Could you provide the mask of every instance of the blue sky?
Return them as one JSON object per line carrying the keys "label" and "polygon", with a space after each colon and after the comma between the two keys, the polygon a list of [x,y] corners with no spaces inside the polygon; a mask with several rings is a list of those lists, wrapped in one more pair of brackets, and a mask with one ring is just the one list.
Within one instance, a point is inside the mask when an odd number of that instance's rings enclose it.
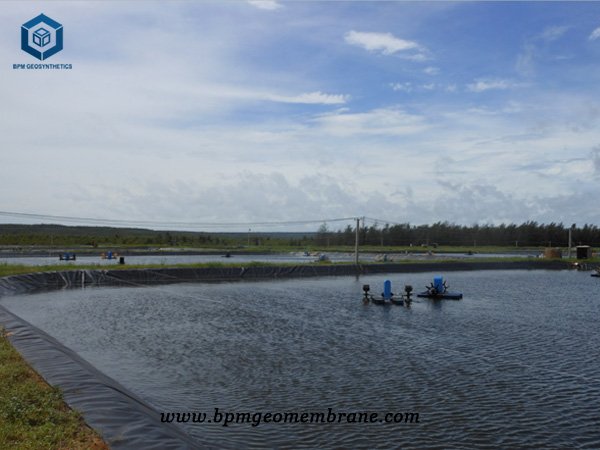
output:
{"label": "blue sky", "polygon": [[[600,223],[596,200],[600,192],[600,2],[278,2],[272,1],[182,2],[55,2],[4,2],[0,14],[0,137],[1,210],[55,215],[140,220],[200,222],[244,222],[313,219],[364,215],[417,224],[446,220],[462,224],[535,221],[574,223]],[[35,58],[19,50],[19,26],[42,12],[64,25],[65,48],[46,62],[74,64],[71,71],[13,71],[14,63],[36,63]]]}

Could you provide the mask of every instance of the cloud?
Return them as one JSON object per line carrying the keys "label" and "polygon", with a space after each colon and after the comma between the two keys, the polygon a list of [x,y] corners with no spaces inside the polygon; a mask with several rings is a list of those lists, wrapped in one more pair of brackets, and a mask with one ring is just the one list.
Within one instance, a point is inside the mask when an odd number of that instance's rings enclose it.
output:
{"label": "cloud", "polygon": [[423,72],[428,75],[435,75],[439,74],[440,70],[439,68],[430,66],[424,69]]}
{"label": "cloud", "polygon": [[[329,217],[355,216],[359,214],[381,216],[393,206],[385,199],[385,195],[376,190],[366,193],[361,191],[351,178],[342,179],[317,171],[293,181],[288,175],[277,171],[245,171],[233,172],[219,183],[208,185],[197,180],[184,180],[173,183],[156,180],[145,180],[138,189],[127,186],[111,184],[98,189],[88,186],[84,188],[85,196],[73,191],[73,203],[78,205],[92,199],[105,196],[119,201],[107,202],[104,213],[109,217],[127,217],[136,220],[153,220],[157,217],[178,217],[184,222],[259,222],[297,220],[317,220]],[[237,231],[246,231],[248,227],[238,227]],[[302,229],[301,225],[295,225],[294,230]],[[311,225],[307,228],[312,231],[317,226]],[[282,230],[291,230],[283,225]],[[274,232],[278,229],[270,227]]]}
{"label": "cloud", "polygon": [[276,10],[282,8],[283,6],[276,1],[274,0],[248,0],[248,3],[253,6],[260,9],[267,10]]}
{"label": "cloud", "polygon": [[[600,166],[600,105],[594,98],[594,86],[578,81],[587,63],[576,58],[569,62],[569,72],[547,72],[548,82],[519,92],[519,104],[489,101],[487,93],[502,93],[525,84],[505,72],[482,72],[463,79],[463,71],[441,70],[453,78],[435,77],[437,63],[429,62],[410,70],[401,58],[426,59],[425,37],[411,43],[390,34],[354,33],[355,45],[343,40],[346,32],[356,27],[356,11],[342,17],[340,8],[321,10],[309,2],[287,19],[241,2],[177,2],[169,7],[155,1],[142,11],[126,1],[122,7],[101,3],[55,2],[47,13],[69,26],[69,45],[55,62],[74,62],[74,71],[19,71],[1,67],[0,148],[4,149],[0,175],[6,209],[76,216],[211,222],[297,219],[302,212],[315,219],[334,216],[367,215],[420,223],[449,219],[462,223],[484,220],[561,220],[569,214],[598,222],[597,213],[584,199],[597,198]],[[26,60],[14,31],[31,14],[30,5],[15,1],[1,12],[16,27],[0,28],[0,59],[17,62]],[[423,21],[387,17],[392,8],[360,29],[384,30],[392,20],[409,38]],[[560,37],[560,30],[547,30],[531,41],[530,65],[552,56],[543,51]],[[461,56],[479,67],[488,63],[465,48]],[[365,55],[369,61],[354,60],[348,77],[347,50]],[[373,56],[378,56],[384,70],[372,70]],[[399,106],[392,102],[414,96],[418,99]],[[565,154],[586,159],[566,164]],[[437,179],[452,181],[454,187],[436,184]]]}
{"label": "cloud", "polygon": [[477,79],[472,83],[467,85],[467,89],[472,92],[483,92],[489,90],[505,90],[514,88],[523,87],[524,84],[509,80],[503,79]]}
{"label": "cloud", "polygon": [[389,135],[393,136],[413,134],[420,132],[426,129],[427,125],[421,116],[409,114],[400,109],[389,108],[373,109],[367,112],[353,113],[344,112],[340,113],[324,114],[313,120],[325,131],[336,136],[367,135],[375,135],[382,136]]}
{"label": "cloud", "polygon": [[396,37],[390,33],[364,32],[359,32],[353,30],[345,34],[344,38],[347,43],[353,45],[363,48],[371,52],[378,52],[385,55],[391,55],[400,52],[409,52],[404,57],[415,60],[426,60],[425,48],[420,45],[416,42],[402,39]]}
{"label": "cloud", "polygon": [[556,40],[563,36],[569,28],[568,26],[552,26],[545,28],[539,36],[539,38],[547,42],[551,42]]}
{"label": "cloud", "polygon": [[406,82],[400,83],[390,83],[389,85],[393,91],[410,93],[414,92],[435,91],[456,92],[457,86],[453,84],[449,84],[435,83],[432,82],[416,85],[410,82]]}
{"label": "cloud", "polygon": [[345,104],[351,96],[338,94],[328,94],[317,91],[315,92],[305,93],[295,96],[273,95],[267,95],[266,99],[277,102],[303,104],[323,104],[327,105],[340,104]]}
{"label": "cloud", "polygon": [[344,94],[330,94],[318,91],[296,94],[277,92],[250,85],[245,86],[232,84],[204,82],[201,86],[170,87],[169,89],[157,87],[158,90],[172,96],[184,97],[203,100],[212,99],[212,101],[231,102],[240,106],[243,102],[252,102],[261,101],[281,103],[300,104],[317,104],[330,105],[343,104],[350,100],[350,95]]}
{"label": "cloud", "polygon": [[516,69],[518,73],[524,76],[530,76],[534,74],[535,70],[535,61],[537,53],[537,47],[531,43],[524,44],[521,52],[517,55]]}
{"label": "cloud", "polygon": [[405,82],[403,83],[390,83],[390,87],[395,91],[400,91],[409,93],[413,91],[413,87],[411,82]]}
{"label": "cloud", "polygon": [[590,40],[595,40],[599,38],[600,38],[600,27],[598,27],[590,34],[589,39]]}
{"label": "cloud", "polygon": [[[535,62],[543,58],[556,59],[557,57],[550,52],[551,43],[559,39],[569,30],[570,26],[551,26],[545,28],[542,32],[528,38],[523,45],[521,51],[517,56],[516,69],[518,73],[524,76],[532,76],[535,71]],[[565,58],[565,56],[560,56],[559,58]]]}
{"label": "cloud", "polygon": [[555,222],[573,223],[573,216],[583,223],[597,223],[597,215],[593,209],[582,210],[579,205],[588,201],[590,193],[583,191],[568,192],[564,193],[523,197],[486,183],[457,183],[438,181],[440,188],[434,200],[428,206],[435,214],[430,214],[429,223],[442,217],[451,222],[466,224],[477,223],[481,224],[490,223],[496,224],[505,223],[521,223],[527,220],[533,220],[544,223]]}
{"label": "cloud", "polygon": [[594,148],[591,155],[594,169],[594,176],[598,178],[600,178],[600,145]]}
{"label": "cloud", "polygon": [[532,217],[533,213],[530,202],[517,198],[509,193],[503,191],[492,185],[484,183],[471,183],[451,182],[438,179],[437,183],[441,189],[432,203],[432,209],[440,216],[451,222],[462,223],[496,223],[518,221],[522,221],[526,218]]}

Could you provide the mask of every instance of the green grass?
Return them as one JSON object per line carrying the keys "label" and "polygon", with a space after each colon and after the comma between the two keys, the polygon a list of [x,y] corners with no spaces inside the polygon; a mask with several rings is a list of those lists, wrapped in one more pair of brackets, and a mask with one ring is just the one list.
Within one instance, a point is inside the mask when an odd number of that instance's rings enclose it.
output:
{"label": "green grass", "polygon": [[[379,253],[405,252],[420,253],[426,252],[430,250],[439,253],[466,253],[470,251],[477,253],[509,253],[517,251],[538,251],[543,252],[543,247],[523,247],[501,246],[440,246],[436,247],[430,246],[429,247],[423,246],[390,246],[368,245],[360,245],[360,252]],[[313,246],[308,249],[309,251],[354,252],[354,246]],[[290,251],[298,251],[298,248],[296,248]]]}
{"label": "green grass", "polygon": [[108,447],[96,433],[86,425],[79,414],[66,406],[59,390],[48,385],[30,368],[11,345],[4,330],[0,330],[0,449],[20,449],[25,450],[44,449],[95,450],[108,449]]}

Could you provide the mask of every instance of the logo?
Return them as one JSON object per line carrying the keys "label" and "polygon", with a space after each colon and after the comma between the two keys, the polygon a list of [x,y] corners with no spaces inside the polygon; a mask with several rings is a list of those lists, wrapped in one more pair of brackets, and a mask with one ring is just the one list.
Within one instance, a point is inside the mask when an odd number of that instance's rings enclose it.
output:
{"label": "logo", "polygon": [[21,26],[21,49],[42,61],[57,53],[63,49],[63,26],[59,23],[41,13],[40,15],[32,19]]}

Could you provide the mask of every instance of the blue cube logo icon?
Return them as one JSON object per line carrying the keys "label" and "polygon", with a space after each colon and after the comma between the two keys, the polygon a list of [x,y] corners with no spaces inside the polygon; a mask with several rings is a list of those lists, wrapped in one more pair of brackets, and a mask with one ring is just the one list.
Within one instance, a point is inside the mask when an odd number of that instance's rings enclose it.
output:
{"label": "blue cube logo icon", "polygon": [[33,39],[34,43],[41,47],[43,47],[49,44],[51,36],[49,31],[42,27],[42,28],[37,29],[33,34]]}
{"label": "blue cube logo icon", "polygon": [[41,14],[30,20],[21,26],[21,49],[40,60],[44,60],[57,53],[63,49],[63,26],[44,14]]}

